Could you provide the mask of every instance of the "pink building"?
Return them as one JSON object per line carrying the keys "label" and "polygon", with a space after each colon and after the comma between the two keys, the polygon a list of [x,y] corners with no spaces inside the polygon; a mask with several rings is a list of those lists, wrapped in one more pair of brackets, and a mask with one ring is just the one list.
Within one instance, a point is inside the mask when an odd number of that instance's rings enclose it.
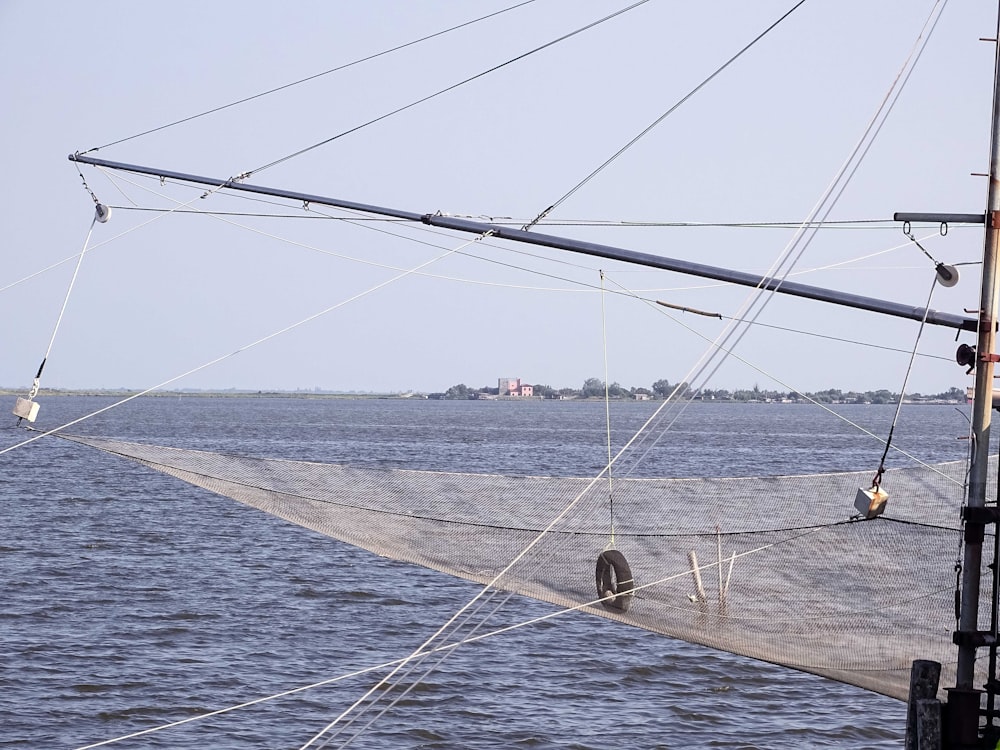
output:
{"label": "pink building", "polygon": [[513,379],[511,378],[500,378],[498,381],[498,396],[508,396],[529,397],[533,396],[533,386],[521,383],[520,378]]}

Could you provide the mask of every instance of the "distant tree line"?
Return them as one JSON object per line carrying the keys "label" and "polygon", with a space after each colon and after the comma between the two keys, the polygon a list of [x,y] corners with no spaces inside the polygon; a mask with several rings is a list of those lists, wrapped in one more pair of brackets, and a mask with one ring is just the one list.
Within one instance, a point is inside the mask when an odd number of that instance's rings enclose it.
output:
{"label": "distant tree line", "polygon": [[[657,399],[694,397],[703,400],[745,402],[794,402],[811,400],[823,403],[857,403],[890,404],[899,402],[899,394],[884,389],[864,392],[832,389],[809,393],[761,389],[756,383],[752,389],[703,389],[696,393],[686,382],[672,383],[666,379],[657,380],[649,387],[624,387],[615,381],[606,387],[605,381],[599,378],[587,378],[581,388],[557,388],[544,384],[533,385],[533,391],[536,398],[594,399],[607,397],[617,400],[642,398]],[[472,388],[464,384],[456,384],[443,392],[428,394],[431,399],[466,400],[498,395],[498,387]],[[942,401],[960,403],[967,401],[965,391],[954,386],[946,391],[934,394],[906,393],[906,400]]]}

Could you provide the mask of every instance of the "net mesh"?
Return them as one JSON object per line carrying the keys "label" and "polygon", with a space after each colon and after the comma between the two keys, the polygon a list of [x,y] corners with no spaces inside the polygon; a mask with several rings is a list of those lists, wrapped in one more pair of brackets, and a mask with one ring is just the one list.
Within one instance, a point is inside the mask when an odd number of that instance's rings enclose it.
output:
{"label": "net mesh", "polygon": [[[867,521],[850,521],[856,492],[870,483],[872,472],[718,479],[619,479],[612,484],[577,478],[490,475],[368,468],[241,456],[75,436],[73,440],[128,459],[326,535],[376,553],[566,607],[585,605],[585,611],[680,639],[809,672],[906,700],[912,660],[931,659],[943,663],[941,686],[954,684],[954,596],[961,535],[957,522],[963,498],[964,462],[886,471],[881,486],[890,494],[886,515]],[[612,544],[626,559],[635,585],[628,595],[601,603],[594,571],[599,554]],[[624,570],[614,570],[619,594],[626,590]]]}

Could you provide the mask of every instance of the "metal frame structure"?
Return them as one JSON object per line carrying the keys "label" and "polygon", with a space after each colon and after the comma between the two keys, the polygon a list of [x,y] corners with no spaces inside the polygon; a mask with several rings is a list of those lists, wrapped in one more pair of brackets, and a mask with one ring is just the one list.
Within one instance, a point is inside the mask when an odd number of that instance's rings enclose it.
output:
{"label": "metal frame structure", "polygon": [[[908,738],[907,747],[922,748],[934,746],[955,750],[977,750],[994,747],[1000,734],[1000,711],[997,707],[1000,685],[997,679],[998,623],[1000,536],[994,533],[994,548],[991,620],[988,629],[979,629],[980,586],[986,525],[997,527],[1000,516],[996,504],[987,505],[987,475],[993,394],[996,337],[1000,278],[997,268],[1000,249],[1000,118],[1000,44],[995,63],[989,190],[985,214],[896,214],[896,220],[985,223],[985,238],[980,305],[975,319],[843,292],[615,247],[433,213],[419,213],[246,183],[244,177],[222,179],[106,160],[78,153],[68,157],[77,163],[231,190],[265,195],[379,215],[467,233],[488,234],[496,238],[552,248],[726,282],[917,321],[977,333],[975,395],[972,411],[972,441],[967,502],[962,514],[965,531],[958,626],[953,639],[958,648],[956,685],[947,689],[949,699],[943,707],[936,703],[937,677],[921,703],[933,703],[939,719],[940,740]],[[989,678],[981,688],[974,685],[976,660],[980,648],[989,648]],[[1000,15],[998,11],[998,38],[1000,34]]]}

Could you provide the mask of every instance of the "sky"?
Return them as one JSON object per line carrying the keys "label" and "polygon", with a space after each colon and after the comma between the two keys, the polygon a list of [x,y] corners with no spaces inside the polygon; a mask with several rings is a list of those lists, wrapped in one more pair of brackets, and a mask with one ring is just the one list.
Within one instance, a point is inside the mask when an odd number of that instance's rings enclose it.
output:
{"label": "sky", "polygon": [[[924,0],[807,2],[591,179],[584,180],[791,8],[792,1],[691,3],[652,0],[529,56],[521,56],[632,4],[583,0],[536,0],[464,28],[361,62],[364,58],[513,6],[515,2],[304,2],[42,3],[8,0],[0,4],[0,137],[6,148],[0,198],[6,210],[0,283],[0,387],[27,388],[48,348],[43,388],[217,388],[399,392],[495,385],[501,376],[558,387],[579,387],[591,376],[634,387],[687,379],[709,388],[877,390],[932,393],[973,384],[953,356],[972,336],[932,325],[924,329],[910,374],[920,324],[788,297],[773,297],[724,363],[698,369],[707,350],[749,298],[749,289],[587,257],[474,237],[279,200],[269,202],[90,167],[77,168],[66,155],[98,147],[94,157],[225,179],[250,171],[248,182],[405,210],[528,223],[547,207],[559,204],[534,230],[755,273],[767,273],[832,183],[898,75],[935,3]],[[794,265],[793,280],[923,307],[932,289],[934,261],[963,263],[959,285],[934,289],[931,308],[956,313],[978,306],[982,227],[913,225],[924,254],[889,220],[895,211],[984,211],[992,79],[996,18],[988,3],[951,2],[944,11],[895,106],[826,218],[842,223],[818,232]],[[145,135],[132,136],[357,61],[297,86]],[[110,222],[92,226],[94,203],[89,191],[113,211]],[[666,310],[656,300],[720,314],[724,320]],[[780,222],[784,227],[662,226]]]}

